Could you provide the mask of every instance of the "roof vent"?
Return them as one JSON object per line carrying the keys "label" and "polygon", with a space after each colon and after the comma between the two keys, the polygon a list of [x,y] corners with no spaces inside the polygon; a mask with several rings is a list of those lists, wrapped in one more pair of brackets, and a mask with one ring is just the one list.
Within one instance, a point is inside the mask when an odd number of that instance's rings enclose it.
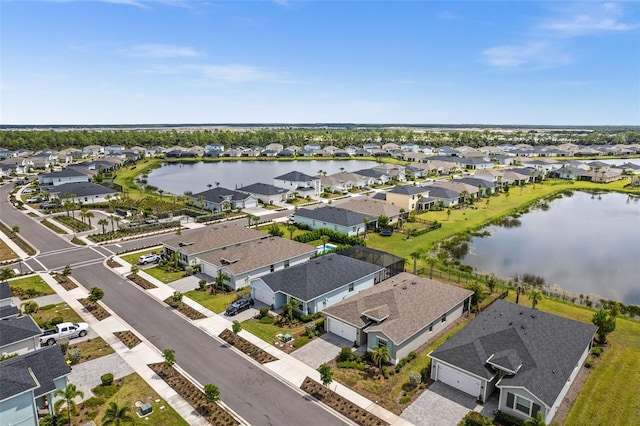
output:
{"label": "roof vent", "polygon": [[532,315],[531,313],[531,318],[536,318],[536,314],[534,312]]}
{"label": "roof vent", "polygon": [[523,315],[523,311],[522,311],[518,313],[520,314],[518,315]]}
{"label": "roof vent", "polygon": [[403,290],[407,290],[408,287],[407,286],[403,286],[402,288]]}
{"label": "roof vent", "polygon": [[417,284],[414,280],[413,282],[412,280],[411,285],[416,285]]}
{"label": "roof vent", "polygon": [[526,327],[523,323],[523,325],[521,325],[521,329],[524,329],[522,330],[526,329]]}
{"label": "roof vent", "polygon": [[509,326],[513,325],[513,322],[509,322],[508,326],[509,324]]}

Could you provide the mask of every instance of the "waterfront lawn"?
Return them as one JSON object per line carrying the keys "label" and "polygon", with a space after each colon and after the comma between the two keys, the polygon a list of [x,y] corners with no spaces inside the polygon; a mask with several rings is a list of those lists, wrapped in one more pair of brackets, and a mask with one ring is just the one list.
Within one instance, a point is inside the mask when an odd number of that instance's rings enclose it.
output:
{"label": "waterfront lawn", "polygon": [[[236,292],[229,293],[209,294],[209,288],[205,288],[205,290],[195,290],[185,293],[185,295],[203,306],[216,313],[221,313],[225,311],[228,306],[237,299]],[[249,287],[241,290],[244,295],[248,295],[250,291]]]}
{"label": "waterfront lawn", "polygon": [[0,261],[5,261],[15,259],[19,258],[18,257],[16,253],[8,247],[8,246],[4,241],[0,240]]}
{"label": "waterfront lawn", "polygon": [[[602,424],[640,424],[640,394],[637,387],[640,382],[640,322],[618,317],[616,330],[608,336],[610,347],[602,354],[602,359],[591,372],[583,388],[565,420],[565,425]],[[595,310],[551,299],[544,298],[538,303],[537,309],[589,323]],[[520,300],[523,305],[530,305],[526,297],[521,295]],[[510,294],[506,300],[515,301],[515,294]]]}
{"label": "waterfront lawn", "polygon": [[137,265],[140,256],[148,254],[157,253],[162,253],[162,246],[158,246],[147,250],[134,252],[135,253],[119,256],[122,260],[132,265]]}
{"label": "waterfront lawn", "polygon": [[27,277],[9,281],[9,284],[15,296],[16,296],[23,300],[41,296],[55,294],[55,291],[38,275],[27,276]]}

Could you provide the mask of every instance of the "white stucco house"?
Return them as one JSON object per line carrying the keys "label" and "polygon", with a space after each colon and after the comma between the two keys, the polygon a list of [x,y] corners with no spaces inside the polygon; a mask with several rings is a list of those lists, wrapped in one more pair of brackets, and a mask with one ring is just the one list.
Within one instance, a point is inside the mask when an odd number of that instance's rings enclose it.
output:
{"label": "white stucco house", "polygon": [[313,177],[297,171],[293,171],[274,178],[273,183],[274,186],[288,190],[292,193],[297,192],[302,196],[319,196],[322,191],[320,177]]}

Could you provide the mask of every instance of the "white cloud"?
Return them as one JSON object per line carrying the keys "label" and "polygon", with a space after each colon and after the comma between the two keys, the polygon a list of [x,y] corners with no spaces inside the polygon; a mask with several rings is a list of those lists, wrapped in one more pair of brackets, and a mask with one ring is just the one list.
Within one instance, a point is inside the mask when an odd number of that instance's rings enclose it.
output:
{"label": "white cloud", "polygon": [[186,73],[195,73],[205,80],[217,82],[234,83],[264,82],[266,81],[276,83],[296,83],[275,72],[260,67],[238,64],[186,64],[178,66],[154,66],[143,71],[143,73],[161,75],[174,75]]}
{"label": "white cloud", "polygon": [[570,63],[572,59],[570,55],[562,52],[549,44],[544,42],[528,42],[517,45],[507,45],[492,47],[483,51],[482,54],[485,60],[489,65],[500,68],[512,68],[525,67],[529,69],[543,69],[556,67]]}
{"label": "white cloud", "polygon": [[200,56],[201,54],[193,48],[184,46],[156,44],[139,44],[126,49],[122,49],[117,52],[123,55],[135,57],[160,58],[192,57]]}
{"label": "white cloud", "polygon": [[455,20],[459,19],[459,17],[456,13],[449,11],[442,11],[437,14],[436,17],[441,20],[447,20],[445,21]]}
{"label": "white cloud", "polygon": [[547,20],[542,22],[540,27],[544,30],[549,30],[565,36],[577,36],[595,33],[610,32],[624,32],[633,30],[640,27],[639,22],[623,22],[624,15],[624,11],[620,5],[613,3],[608,3],[597,5],[589,2],[587,10],[584,5],[580,5],[580,8],[573,7],[562,12],[564,16]]}

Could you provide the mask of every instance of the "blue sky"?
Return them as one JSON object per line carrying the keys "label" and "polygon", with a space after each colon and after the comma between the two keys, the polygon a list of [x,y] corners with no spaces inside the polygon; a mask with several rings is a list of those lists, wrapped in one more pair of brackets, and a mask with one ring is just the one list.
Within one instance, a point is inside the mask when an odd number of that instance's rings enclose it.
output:
{"label": "blue sky", "polygon": [[594,125],[640,125],[640,2],[628,2],[511,1],[505,2],[469,1],[285,1],[110,0],[94,1],[52,0],[1,0],[0,124],[72,124],[309,122]]}

